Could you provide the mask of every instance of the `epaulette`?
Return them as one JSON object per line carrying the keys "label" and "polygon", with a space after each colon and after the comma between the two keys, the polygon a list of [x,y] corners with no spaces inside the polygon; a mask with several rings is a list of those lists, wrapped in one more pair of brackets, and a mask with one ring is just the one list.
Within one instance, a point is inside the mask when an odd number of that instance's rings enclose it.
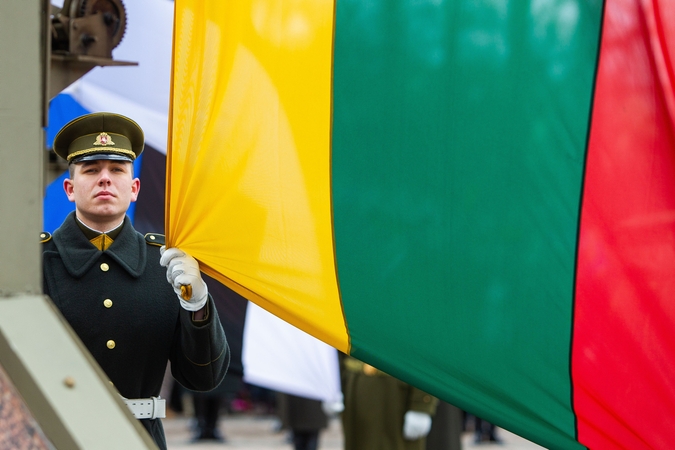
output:
{"label": "epaulette", "polygon": [[145,236],[146,243],[150,245],[161,246],[165,245],[165,237],[163,234],[153,233],[147,233]]}
{"label": "epaulette", "polygon": [[51,233],[44,231],[40,233],[40,243],[45,243],[49,241],[52,237]]}

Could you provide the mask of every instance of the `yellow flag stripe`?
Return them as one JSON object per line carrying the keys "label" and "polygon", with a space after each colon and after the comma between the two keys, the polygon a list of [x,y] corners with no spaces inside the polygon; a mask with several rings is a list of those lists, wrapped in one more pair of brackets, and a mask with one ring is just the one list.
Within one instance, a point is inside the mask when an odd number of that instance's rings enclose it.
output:
{"label": "yellow flag stripe", "polygon": [[170,150],[167,241],[198,258],[205,271],[260,306],[342,351],[349,352],[349,341],[336,278],[331,209],[330,162],[330,130],[333,18],[333,1],[299,0],[253,0],[233,2],[193,0],[178,0],[176,6]]}

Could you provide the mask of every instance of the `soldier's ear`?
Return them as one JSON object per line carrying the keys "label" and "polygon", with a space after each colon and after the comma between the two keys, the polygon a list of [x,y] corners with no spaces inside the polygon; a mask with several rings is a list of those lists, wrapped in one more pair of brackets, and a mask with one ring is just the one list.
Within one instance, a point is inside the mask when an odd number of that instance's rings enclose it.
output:
{"label": "soldier's ear", "polygon": [[74,196],[74,186],[72,180],[68,178],[66,178],[63,183],[63,187],[66,194],[70,202],[74,202],[75,201]]}
{"label": "soldier's ear", "polygon": [[132,181],[132,193],[131,202],[135,202],[137,200],[139,192],[140,192],[140,179],[135,177]]}

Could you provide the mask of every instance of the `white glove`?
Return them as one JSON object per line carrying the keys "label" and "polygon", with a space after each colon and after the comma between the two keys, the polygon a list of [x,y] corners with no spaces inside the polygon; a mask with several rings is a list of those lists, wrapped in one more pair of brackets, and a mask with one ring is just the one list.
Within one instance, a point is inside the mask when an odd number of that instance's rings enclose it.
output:
{"label": "white glove", "polygon": [[325,414],[329,417],[333,417],[340,413],[344,410],[344,406],[343,397],[341,393],[339,399],[327,401],[329,400],[322,401],[322,409]]}
{"label": "white glove", "polygon": [[[192,311],[198,311],[204,307],[208,299],[208,290],[206,285],[201,276],[198,263],[194,258],[177,248],[172,248],[166,249],[163,245],[160,249],[161,256],[160,261],[161,266],[167,267],[167,280],[172,286],[180,301],[181,305],[185,310]],[[187,299],[183,298],[183,292],[187,286],[191,286],[191,296]]]}
{"label": "white glove", "polygon": [[404,418],[403,435],[406,440],[416,440],[426,436],[429,432],[432,424],[432,419],[430,415],[426,413],[415,411],[409,411],[405,413]]}

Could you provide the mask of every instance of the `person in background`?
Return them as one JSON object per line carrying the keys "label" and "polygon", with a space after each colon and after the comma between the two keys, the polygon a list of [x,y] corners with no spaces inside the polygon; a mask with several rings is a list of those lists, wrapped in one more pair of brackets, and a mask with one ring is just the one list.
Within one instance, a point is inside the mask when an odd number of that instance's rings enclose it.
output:
{"label": "person in background", "polygon": [[204,441],[210,441],[225,442],[227,438],[223,435],[219,425],[219,419],[222,413],[230,402],[234,399],[242,384],[240,375],[228,373],[223,381],[218,387],[211,391],[207,392],[192,392],[193,405],[196,422],[194,428],[193,442]]}
{"label": "person in background", "polygon": [[431,429],[426,440],[426,450],[461,450],[462,446],[463,416],[462,410],[444,401],[439,401],[432,423]]}
{"label": "person in background", "polygon": [[426,437],[430,430],[432,421],[438,402],[436,398],[381,371],[350,356],[344,356],[342,360],[344,407],[342,418],[345,443],[345,450],[424,450],[426,445]]}
{"label": "person in background", "polygon": [[192,399],[195,418],[192,429],[193,433],[192,442],[212,441],[221,442],[227,442],[227,431],[220,420],[221,415],[229,413],[233,401],[241,390],[243,385],[243,366],[241,358],[244,319],[247,300],[214,279],[205,275],[204,278],[209,290],[214,295],[216,308],[226,329],[231,352],[231,359],[227,374],[219,386],[208,392],[190,392]]}
{"label": "person in background", "polygon": [[494,443],[501,443],[501,441],[497,435],[496,426],[486,420],[482,419],[478,417],[474,417],[474,442],[477,443],[489,442]]}
{"label": "person in background", "polygon": [[224,331],[196,260],[178,248],[164,248],[164,236],[150,233],[144,236],[135,230],[126,214],[131,203],[136,201],[140,190],[140,180],[134,176],[132,163],[143,151],[144,141],[143,131],[132,119],[114,113],[94,113],[77,118],[65,125],[55,137],[53,148],[55,153],[69,163],[69,175],[63,186],[69,200],[75,203],[75,210],[52,235],[44,231],[40,237],[42,242],[44,293],[49,296],[103,370],[135,416],[150,434],[160,449],[167,448],[160,418],[165,416],[165,400],[158,398],[169,360],[174,378],[188,389],[206,391],[215,388],[225,376],[229,362],[229,351]]}
{"label": "person in background", "polygon": [[292,442],[295,450],[317,450],[319,443],[320,431],[327,427],[327,416],[323,409],[322,401],[283,393],[277,393],[277,402],[278,414],[281,421],[281,428],[290,430]]}

